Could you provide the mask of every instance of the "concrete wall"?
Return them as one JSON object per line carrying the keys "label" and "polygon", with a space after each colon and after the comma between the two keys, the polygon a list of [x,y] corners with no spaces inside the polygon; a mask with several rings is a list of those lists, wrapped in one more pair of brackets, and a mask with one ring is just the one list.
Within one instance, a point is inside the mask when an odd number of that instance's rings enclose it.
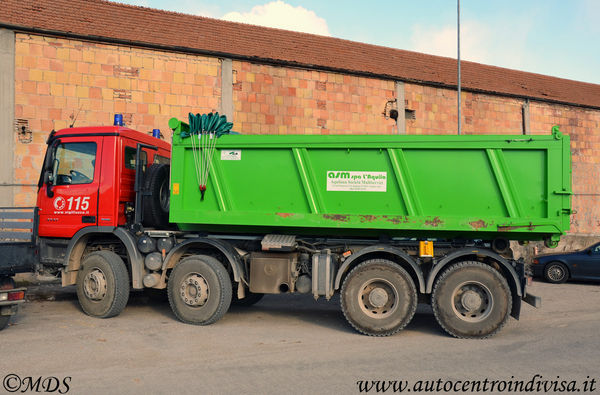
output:
{"label": "concrete wall", "polygon": [[0,138],[0,157],[3,161],[0,167],[0,206],[9,206],[13,205],[14,173],[14,162],[9,159],[13,157],[15,135],[14,130],[14,113],[15,105],[14,101],[15,89],[15,36],[12,31],[4,29],[0,29]]}

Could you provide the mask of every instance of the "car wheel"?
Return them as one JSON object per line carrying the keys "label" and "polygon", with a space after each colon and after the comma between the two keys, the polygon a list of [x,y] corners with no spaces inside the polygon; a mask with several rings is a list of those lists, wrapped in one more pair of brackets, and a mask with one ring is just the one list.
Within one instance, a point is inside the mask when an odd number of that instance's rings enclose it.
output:
{"label": "car wheel", "polygon": [[544,277],[546,281],[552,283],[556,284],[563,283],[568,279],[569,275],[568,270],[565,265],[559,262],[551,262],[545,266],[544,273]]}

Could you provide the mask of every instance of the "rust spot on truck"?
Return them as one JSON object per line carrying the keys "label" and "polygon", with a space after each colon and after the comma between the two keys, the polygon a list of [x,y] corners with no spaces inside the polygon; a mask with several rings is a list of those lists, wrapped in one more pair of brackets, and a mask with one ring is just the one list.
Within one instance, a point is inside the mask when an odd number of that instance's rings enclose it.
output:
{"label": "rust spot on truck", "polygon": [[383,216],[384,219],[388,222],[390,222],[396,225],[398,225],[402,223],[409,223],[410,221],[408,216]]}
{"label": "rust spot on truck", "polygon": [[535,225],[531,223],[528,225],[505,225],[507,226],[502,225],[498,225],[497,229],[499,232],[503,232],[515,230],[522,229],[526,228],[527,230],[531,231],[535,230],[536,227],[542,225]]}
{"label": "rust spot on truck", "polygon": [[360,219],[362,223],[367,222],[372,222],[377,220],[378,218],[377,216],[371,215],[360,215]]}
{"label": "rust spot on truck", "polygon": [[347,222],[349,221],[349,217],[346,215],[338,215],[340,214],[332,215],[327,214],[323,215],[323,218],[326,219],[339,222]]}
{"label": "rust spot on truck", "polygon": [[277,213],[275,214],[283,218],[287,218],[296,215],[293,213]]}
{"label": "rust spot on truck", "polygon": [[474,230],[478,230],[481,228],[485,228],[487,227],[487,223],[482,220],[477,220],[479,221],[475,221],[469,222],[469,224]]}
{"label": "rust spot on truck", "polygon": [[440,226],[443,222],[439,217],[436,217],[431,220],[426,220],[424,224],[427,226],[431,226],[436,227]]}

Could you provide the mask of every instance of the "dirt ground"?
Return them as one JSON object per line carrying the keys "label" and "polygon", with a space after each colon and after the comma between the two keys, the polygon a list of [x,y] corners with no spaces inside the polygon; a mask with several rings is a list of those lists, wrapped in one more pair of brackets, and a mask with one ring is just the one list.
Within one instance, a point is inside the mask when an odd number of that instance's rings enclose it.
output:
{"label": "dirt ground", "polygon": [[528,291],[543,298],[541,310],[524,304],[520,322],[512,319],[498,335],[488,340],[459,340],[446,335],[438,325],[429,306],[420,305],[413,321],[401,333],[385,338],[374,338],[356,334],[345,321],[337,299],[314,301],[311,296],[285,295],[268,296],[253,307],[232,307],[222,320],[208,327],[190,326],[177,321],[165,301],[157,302],[141,293],[133,294],[127,307],[120,316],[106,320],[89,317],[80,311],[73,288],[62,290],[55,287],[34,287],[29,291],[31,300],[23,306],[8,328],[0,333],[0,378],[14,386],[18,377],[22,386],[28,376],[33,379],[54,377],[61,381],[63,392],[92,394],[117,393],[193,393],[197,394],[222,393],[360,393],[360,380],[396,380],[410,384],[441,379],[440,384],[484,380],[508,381],[555,380],[560,389],[560,381],[574,381],[583,394],[585,379],[589,393],[591,379],[600,380],[600,354],[598,347],[600,316],[600,285],[580,283],[553,285],[537,282]]}

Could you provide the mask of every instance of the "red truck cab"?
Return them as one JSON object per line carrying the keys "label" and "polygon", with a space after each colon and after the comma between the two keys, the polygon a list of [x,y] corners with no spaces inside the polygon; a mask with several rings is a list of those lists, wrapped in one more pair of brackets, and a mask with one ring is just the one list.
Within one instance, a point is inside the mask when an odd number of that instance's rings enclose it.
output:
{"label": "red truck cab", "polygon": [[81,229],[89,226],[108,227],[122,226],[126,224],[128,211],[132,211],[135,199],[136,157],[139,144],[141,169],[144,173],[149,165],[155,163],[170,163],[170,144],[159,139],[122,126],[102,126],[63,129],[51,135],[48,141],[48,149],[40,181],[37,203],[39,210],[39,224],[38,233],[39,237],[71,238]]}

